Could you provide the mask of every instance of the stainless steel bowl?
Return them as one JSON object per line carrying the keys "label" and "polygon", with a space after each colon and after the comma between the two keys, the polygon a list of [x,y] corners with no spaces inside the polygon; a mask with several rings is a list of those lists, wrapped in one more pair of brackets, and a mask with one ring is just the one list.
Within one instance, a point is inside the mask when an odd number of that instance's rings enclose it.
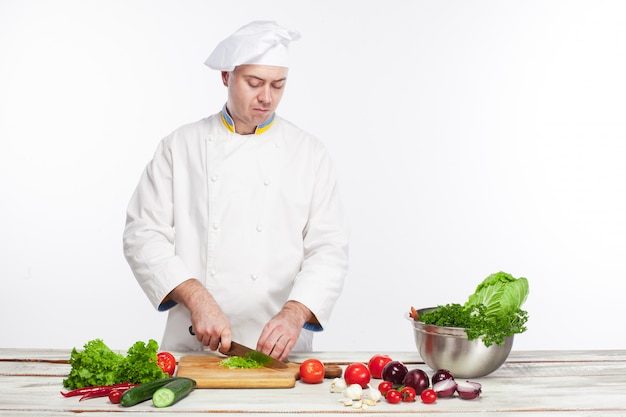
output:
{"label": "stainless steel bowl", "polygon": [[[493,345],[486,347],[481,338],[469,341],[464,329],[460,328],[430,325],[414,320],[406,315],[413,325],[415,342],[418,352],[424,362],[433,370],[446,369],[450,371],[455,378],[477,378],[490,374],[499,368],[507,358],[512,348],[514,336],[507,337],[503,345]],[[435,308],[431,307],[418,310],[418,315]]]}

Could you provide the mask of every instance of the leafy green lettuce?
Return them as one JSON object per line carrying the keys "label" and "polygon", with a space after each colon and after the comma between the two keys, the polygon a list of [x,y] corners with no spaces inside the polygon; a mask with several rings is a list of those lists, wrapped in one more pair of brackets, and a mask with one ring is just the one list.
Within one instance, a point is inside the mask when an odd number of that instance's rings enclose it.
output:
{"label": "leafy green lettuce", "polygon": [[139,383],[148,382],[169,376],[159,368],[157,361],[158,343],[152,339],[146,344],[137,341],[127,352],[127,356],[114,352],[100,339],[95,339],[86,343],[81,351],[73,348],[69,362],[71,369],[67,377],[63,382],[64,388],[75,389],[90,386],[111,385],[124,382]]}
{"label": "leafy green lettuce", "polygon": [[486,309],[485,314],[488,316],[506,315],[519,309],[526,300],[529,291],[529,287],[527,279],[522,277],[516,279],[511,275],[502,271],[490,275],[481,282],[477,287],[475,291],[468,299],[464,306],[468,308],[480,305],[484,305]]}
{"label": "leafy green lettuce", "polygon": [[128,351],[125,359],[118,370],[119,378],[125,380],[119,382],[127,382],[138,383],[149,382],[167,376],[158,365],[157,355],[158,349],[158,343],[152,339],[146,344],[140,341],[136,342]]}

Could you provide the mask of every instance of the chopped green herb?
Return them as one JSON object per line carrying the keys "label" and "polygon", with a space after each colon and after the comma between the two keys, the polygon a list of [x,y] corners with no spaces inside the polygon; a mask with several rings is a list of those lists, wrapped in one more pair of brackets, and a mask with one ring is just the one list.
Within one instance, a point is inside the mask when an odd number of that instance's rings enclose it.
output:
{"label": "chopped green herb", "polygon": [[469,340],[481,338],[487,347],[494,343],[502,346],[506,337],[526,331],[526,323],[528,319],[528,313],[520,308],[529,294],[529,288],[527,279],[522,277],[516,279],[510,274],[501,271],[485,278],[477,287],[475,291],[464,305],[456,304],[450,304],[439,306],[434,310],[422,314],[417,317],[418,321],[439,326],[464,328]]}
{"label": "chopped green herb", "polygon": [[255,359],[252,354],[248,354],[244,356],[232,356],[220,361],[220,365],[227,367],[231,369],[239,368],[250,369],[263,368],[264,364]]}
{"label": "chopped green herb", "polygon": [[436,309],[420,314],[418,320],[424,323],[439,326],[464,328],[469,340],[473,340],[482,337],[482,341],[487,347],[493,344],[502,345],[505,338],[514,334],[526,331],[526,324],[528,317],[526,311],[519,309],[514,311],[510,311],[497,315],[489,316],[485,314],[486,307],[482,304],[471,307],[464,307],[459,304],[439,305]]}

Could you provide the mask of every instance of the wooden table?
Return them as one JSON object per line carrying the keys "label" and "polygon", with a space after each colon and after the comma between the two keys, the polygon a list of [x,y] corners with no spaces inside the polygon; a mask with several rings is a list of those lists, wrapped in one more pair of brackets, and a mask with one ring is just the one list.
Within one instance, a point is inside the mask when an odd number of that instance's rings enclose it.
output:
{"label": "wooden table", "polygon": [[[459,398],[439,399],[434,404],[412,403],[388,404],[384,400],[366,410],[353,409],[340,403],[341,394],[329,392],[330,379],[318,385],[309,385],[298,381],[293,389],[196,389],[188,397],[171,407],[162,409],[154,408],[150,401],[128,408],[111,404],[105,397],[78,402],[77,397],[65,398],[60,395],[63,380],[70,368],[67,362],[70,351],[50,350],[0,349],[0,416],[79,416],[83,417],[110,416],[114,413],[139,416],[148,413],[170,416],[196,415],[202,413],[216,413],[222,416],[264,416],[282,413],[296,413],[300,416],[321,416],[339,414],[409,415],[430,413],[443,414],[449,417],[464,417],[484,412],[491,416],[548,417],[582,416],[607,417],[626,416],[626,350],[596,351],[512,351],[505,365],[487,377],[475,379],[483,385],[483,395],[477,400],[463,400]],[[366,362],[375,352],[315,352],[305,355],[292,355],[291,360],[297,363],[310,357],[316,357],[329,364],[334,363],[342,365],[357,361]],[[407,364],[408,368],[420,367],[432,375],[432,370],[422,363],[415,352],[383,352]],[[380,380],[373,380],[376,387]],[[174,352],[177,358],[183,354]]]}

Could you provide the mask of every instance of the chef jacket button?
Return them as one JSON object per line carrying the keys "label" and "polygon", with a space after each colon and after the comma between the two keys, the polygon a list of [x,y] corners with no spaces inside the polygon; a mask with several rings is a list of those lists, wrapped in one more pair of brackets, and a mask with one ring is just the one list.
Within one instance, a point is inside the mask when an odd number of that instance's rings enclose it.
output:
{"label": "chef jacket button", "polygon": [[215,139],[211,136],[209,136],[208,139],[209,142],[213,142],[214,140]]}
{"label": "chef jacket button", "polygon": [[213,229],[215,230],[219,229],[219,224],[217,223],[213,223],[212,226]]}
{"label": "chef jacket button", "polygon": [[271,180],[267,179],[264,181],[264,185],[267,186],[271,184]]}
{"label": "chef jacket button", "polygon": [[256,274],[251,274],[250,278],[253,280],[257,280],[257,278],[258,278]]}
{"label": "chef jacket button", "polygon": [[215,276],[217,273],[217,271],[213,270],[211,270],[210,273],[211,276]]}
{"label": "chef jacket button", "polygon": [[217,175],[212,175],[214,176],[210,176],[212,177],[210,178],[212,182],[216,182],[219,178],[219,176]]}
{"label": "chef jacket button", "polygon": [[257,225],[256,228],[257,232],[259,232],[263,231],[263,225]]}

